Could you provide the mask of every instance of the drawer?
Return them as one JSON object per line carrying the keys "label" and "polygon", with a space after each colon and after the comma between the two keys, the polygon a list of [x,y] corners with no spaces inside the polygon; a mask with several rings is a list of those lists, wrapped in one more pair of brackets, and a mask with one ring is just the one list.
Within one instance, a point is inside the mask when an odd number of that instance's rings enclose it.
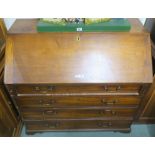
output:
{"label": "drawer", "polygon": [[9,90],[11,94],[12,92],[16,93],[18,95],[23,94],[27,94],[31,95],[36,94],[58,94],[70,94],[74,95],[74,93],[117,93],[126,93],[130,95],[130,94],[137,95],[140,93],[141,89],[142,88],[140,84],[127,84],[129,85],[121,84],[105,84],[107,85],[101,84],[90,84],[75,85],[65,84],[63,85],[21,85],[9,86]]}
{"label": "drawer", "polygon": [[61,121],[61,120],[59,121],[49,121],[31,122],[27,122],[26,124],[27,132],[44,131],[66,131],[79,131],[86,130],[84,131],[99,130],[115,130],[130,129],[131,121],[120,121],[122,120],[116,121],[109,121],[97,120],[99,121],[93,120],[74,120],[68,121],[70,120],[65,120]]}
{"label": "drawer", "polygon": [[67,107],[92,106],[103,106],[107,107],[122,106],[132,106],[137,107],[137,106],[140,102],[140,98],[138,97],[126,96],[120,97],[122,96],[77,96],[79,97],[71,96],[70,97],[66,96],[54,97],[49,97],[45,96],[46,97],[19,97],[15,98],[15,99],[17,103],[20,107],[65,107],[69,106]]}
{"label": "drawer", "polygon": [[71,119],[88,118],[92,118],[109,117],[133,117],[136,111],[136,109],[120,109],[116,108],[110,109],[101,108],[87,109],[80,109],[82,108],[74,109],[68,109],[50,108],[45,108],[39,109],[35,108],[31,109],[26,108],[28,109],[22,109],[22,114],[23,120],[44,120],[61,119]]}

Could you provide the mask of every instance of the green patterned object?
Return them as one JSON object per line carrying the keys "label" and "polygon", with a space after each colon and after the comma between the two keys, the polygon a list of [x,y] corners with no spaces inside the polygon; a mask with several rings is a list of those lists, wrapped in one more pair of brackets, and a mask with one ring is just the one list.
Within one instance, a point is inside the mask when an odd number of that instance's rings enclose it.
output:
{"label": "green patterned object", "polygon": [[44,18],[39,20],[42,21],[40,22],[51,24],[55,24],[63,26],[66,25],[65,21],[60,18]]}
{"label": "green patterned object", "polygon": [[131,26],[127,19],[121,18],[115,18],[104,22],[88,24],[80,23],[79,24],[73,23],[68,23],[64,25],[56,24],[45,22],[41,20],[38,21],[37,27],[37,31],[40,32],[115,32],[130,31],[131,27]]}
{"label": "green patterned object", "polygon": [[88,24],[92,24],[99,23],[108,22],[112,19],[110,18],[86,18],[85,21],[86,26]]}

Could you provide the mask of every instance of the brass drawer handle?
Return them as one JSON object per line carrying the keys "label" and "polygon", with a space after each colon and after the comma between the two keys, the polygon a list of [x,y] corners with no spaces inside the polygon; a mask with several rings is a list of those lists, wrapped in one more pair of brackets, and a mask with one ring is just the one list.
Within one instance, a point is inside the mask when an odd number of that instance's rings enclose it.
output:
{"label": "brass drawer handle", "polygon": [[107,91],[108,91],[108,86],[104,86],[104,90]]}
{"label": "brass drawer handle", "polygon": [[99,127],[111,127],[112,125],[112,123],[110,122],[98,122],[97,125]]}
{"label": "brass drawer handle", "polygon": [[110,114],[112,115],[116,115],[116,111],[110,110],[103,110],[99,111],[99,114],[103,115],[107,113],[106,112],[112,113]]}
{"label": "brass drawer handle", "polygon": [[102,99],[101,102],[106,105],[113,105],[117,103],[117,100],[114,100],[110,102],[105,100],[106,99]]}
{"label": "brass drawer handle", "polygon": [[53,86],[47,86],[47,90],[52,91],[53,91],[55,87]]}
{"label": "brass drawer handle", "polygon": [[121,86],[117,86],[116,89],[116,91],[119,91],[121,88]]}
{"label": "brass drawer handle", "polygon": [[100,110],[98,113],[102,115],[106,114],[105,113],[105,110]]}
{"label": "brass drawer handle", "polygon": [[36,91],[40,91],[40,87],[39,86],[35,86],[34,89]]}
{"label": "brass drawer handle", "polygon": [[[108,91],[110,91],[108,87],[109,86],[104,86],[104,90],[107,92]],[[116,91],[119,91],[121,88],[121,86],[117,86],[116,89]]]}
{"label": "brass drawer handle", "polygon": [[50,129],[54,129],[58,127],[59,127],[60,123],[56,122],[55,123],[47,124],[44,126],[50,128]]}
{"label": "brass drawer handle", "polygon": [[113,111],[112,109],[111,113],[112,115],[116,115],[116,111]]}
{"label": "brass drawer handle", "polygon": [[38,100],[40,101],[38,102],[44,106],[49,106],[57,102],[54,100],[46,101],[42,100]]}
{"label": "brass drawer handle", "polygon": [[39,102],[41,105],[44,101],[43,100],[39,100]]}
{"label": "brass drawer handle", "polygon": [[46,110],[48,111],[44,111],[44,114],[48,115],[52,115],[57,114],[57,111],[55,110]]}
{"label": "brass drawer handle", "polygon": [[42,92],[46,93],[46,91],[53,91],[55,87],[53,86],[48,86],[44,88],[38,87],[40,86],[35,86],[34,89],[34,91],[44,91]]}

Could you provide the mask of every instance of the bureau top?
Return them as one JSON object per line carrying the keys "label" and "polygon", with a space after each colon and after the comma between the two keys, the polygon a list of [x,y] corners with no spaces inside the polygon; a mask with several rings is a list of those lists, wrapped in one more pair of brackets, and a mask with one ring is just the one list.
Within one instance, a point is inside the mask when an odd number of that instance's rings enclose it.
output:
{"label": "bureau top", "polygon": [[149,34],[145,33],[137,33],[133,34],[129,33],[36,33],[34,34],[18,34],[10,35],[7,40],[5,70],[4,80],[5,84],[19,84],[52,83],[52,84],[59,83],[152,83],[152,70],[151,55]]}

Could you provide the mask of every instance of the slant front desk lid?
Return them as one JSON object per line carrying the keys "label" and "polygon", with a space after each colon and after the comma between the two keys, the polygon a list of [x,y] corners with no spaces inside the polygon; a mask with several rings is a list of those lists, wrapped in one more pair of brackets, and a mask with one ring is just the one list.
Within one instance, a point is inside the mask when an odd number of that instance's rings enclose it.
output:
{"label": "slant front desk lid", "polygon": [[33,34],[13,34],[9,36],[7,42],[5,72],[4,80],[6,84],[22,84],[45,83],[152,83],[152,70],[151,55],[149,34],[145,33],[74,33],[35,33]]}

